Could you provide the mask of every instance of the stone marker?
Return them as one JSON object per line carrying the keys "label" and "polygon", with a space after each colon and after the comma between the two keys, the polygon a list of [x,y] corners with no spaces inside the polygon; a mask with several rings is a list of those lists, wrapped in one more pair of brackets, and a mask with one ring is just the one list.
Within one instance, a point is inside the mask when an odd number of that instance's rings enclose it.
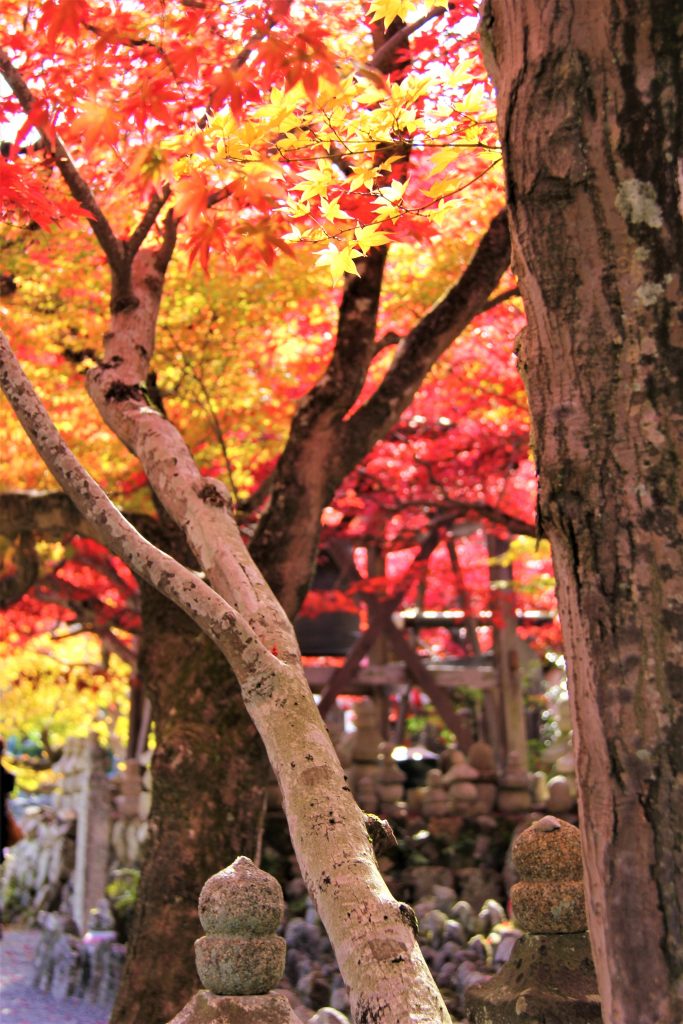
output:
{"label": "stone marker", "polygon": [[199,897],[199,917],[206,934],[194,942],[197,971],[205,988],[196,993],[170,1024],[300,1024],[285,996],[269,991],[281,980],[285,965],[286,941],[275,933],[282,919],[284,903],[281,887],[273,877],[256,867],[248,857],[239,857],[227,868],[208,879]]}
{"label": "stone marker", "polygon": [[110,788],[106,773],[108,756],[92,733],[79,748],[74,748],[73,759],[80,755],[83,775],[69,781],[74,787],[78,786],[75,796],[75,808],[77,815],[73,904],[73,916],[82,934],[86,929],[89,910],[104,896],[108,877],[111,806]]}
{"label": "stone marker", "polygon": [[489,983],[474,985],[466,995],[466,1012],[470,1024],[599,1024],[602,1019],[596,980],[586,926],[579,829],[553,816],[546,816],[522,832],[513,843],[511,858],[521,880],[510,889],[514,921],[527,932],[517,942],[508,961]]}

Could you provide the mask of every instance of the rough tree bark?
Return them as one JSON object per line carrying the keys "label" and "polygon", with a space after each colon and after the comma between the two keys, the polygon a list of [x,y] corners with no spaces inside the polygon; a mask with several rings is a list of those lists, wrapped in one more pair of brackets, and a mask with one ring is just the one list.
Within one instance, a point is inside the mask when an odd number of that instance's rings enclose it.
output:
{"label": "rough tree bark", "polygon": [[514,260],[530,323],[519,343],[536,436],[540,527],[552,543],[570,675],[590,927],[606,1023],[615,1024],[676,1024],[683,1019],[683,549],[683,387],[681,162],[683,123],[680,47],[683,30],[682,5],[661,0],[549,0],[545,3],[490,0],[482,16],[482,31],[499,99],[499,122],[506,164]]}
{"label": "rough tree bark", "polygon": [[[124,975],[110,1020],[160,1022],[169,1020],[199,986],[190,949],[201,932],[197,916],[197,894],[206,879],[241,854],[257,859],[265,808],[265,783],[269,772],[264,748],[247,714],[237,682],[221,653],[185,614],[153,588],[142,583],[142,626],[138,671],[152,705],[156,744],[153,762],[153,786],[149,836]],[[186,955],[168,958],[169,943],[179,943]],[[168,968],[163,971],[150,968],[163,962]]]}

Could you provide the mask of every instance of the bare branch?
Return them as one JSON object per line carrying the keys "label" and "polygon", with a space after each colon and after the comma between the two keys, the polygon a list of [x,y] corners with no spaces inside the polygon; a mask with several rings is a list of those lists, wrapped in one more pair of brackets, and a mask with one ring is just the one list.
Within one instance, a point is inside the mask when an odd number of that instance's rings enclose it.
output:
{"label": "bare branch", "polygon": [[78,511],[67,495],[61,492],[38,491],[0,492],[0,536],[13,537],[22,532],[28,532],[46,541],[62,541],[76,534],[94,539],[100,539],[99,533]]}
{"label": "bare branch", "polygon": [[159,272],[163,274],[166,270],[174,250],[177,238],[177,233],[178,221],[172,209],[168,211],[164,220],[163,237],[163,242],[156,255],[156,265]]}
{"label": "bare branch", "polygon": [[113,653],[132,668],[137,670],[138,658],[136,651],[129,648],[114,634],[110,630],[98,631],[102,645],[103,651],[107,654]]}
{"label": "bare branch", "polygon": [[125,250],[129,258],[133,257],[138,250],[156,221],[158,215],[172,193],[170,187],[167,183],[162,189],[161,193],[155,194],[148,206],[140,222],[124,245]]}
{"label": "bare branch", "polygon": [[423,317],[398,345],[393,361],[377,391],[343,426],[342,454],[345,472],[349,472],[398,419],[409,403],[430,367],[450,344],[485,307],[491,293],[510,262],[510,245],[507,211],[503,210],[494,218],[471,261],[459,280]]}
{"label": "bare branch", "polygon": [[513,298],[520,296],[520,292],[518,287],[513,287],[495,295],[490,298],[481,311],[485,312],[495,307],[500,304],[508,301]]}
{"label": "bare branch", "polygon": [[399,335],[394,331],[389,331],[375,344],[375,353],[384,350],[385,348],[393,346],[397,344],[402,340],[400,335]]}
{"label": "bare branch", "polygon": [[249,497],[237,503],[237,511],[239,515],[248,515],[258,509],[271,495],[275,479],[274,473],[270,473]]}
{"label": "bare branch", "polygon": [[407,42],[412,35],[432,19],[437,18],[444,14],[444,8],[432,8],[427,14],[410,24],[405,25],[391,36],[378,48],[368,66],[373,69],[385,73],[390,71],[398,48]]}
{"label": "bare branch", "polygon": [[[459,520],[483,520],[503,526],[512,534],[536,538],[537,534],[535,524],[527,522],[494,506],[485,503],[451,500],[446,497],[438,502],[438,513],[430,520],[431,524],[451,526]],[[408,510],[425,510],[425,502],[416,500],[383,505],[386,514],[395,515]]]}

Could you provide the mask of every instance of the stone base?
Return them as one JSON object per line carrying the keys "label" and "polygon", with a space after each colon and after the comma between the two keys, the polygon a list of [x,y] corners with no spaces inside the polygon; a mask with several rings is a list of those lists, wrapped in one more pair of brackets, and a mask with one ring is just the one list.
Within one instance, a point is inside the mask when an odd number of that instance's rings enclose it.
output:
{"label": "stone base", "polygon": [[168,1024],[301,1024],[300,1020],[295,1016],[285,996],[271,993],[266,995],[246,996],[218,996],[202,988]]}
{"label": "stone base", "polygon": [[602,1017],[588,935],[584,932],[572,934],[525,934],[517,941],[510,959],[490,982],[472,986],[466,994],[466,1011],[469,1024],[600,1024]]}

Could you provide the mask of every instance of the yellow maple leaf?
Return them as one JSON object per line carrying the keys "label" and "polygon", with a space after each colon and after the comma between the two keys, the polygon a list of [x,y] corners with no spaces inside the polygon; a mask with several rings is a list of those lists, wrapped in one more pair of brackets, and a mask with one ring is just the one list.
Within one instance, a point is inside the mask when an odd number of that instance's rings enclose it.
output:
{"label": "yellow maple leaf", "polygon": [[[436,175],[441,173],[449,166],[461,158],[462,150],[455,146],[445,146],[430,153],[430,175]],[[427,193],[431,196],[436,197],[431,190]]]}
{"label": "yellow maple leaf", "polygon": [[342,280],[345,273],[349,273],[360,276],[355,264],[354,260],[362,257],[363,253],[358,249],[354,248],[353,243],[340,249],[331,241],[327,248],[320,252],[316,261],[316,266],[325,266],[329,269],[333,284],[337,284]]}
{"label": "yellow maple leaf", "polygon": [[301,201],[307,201],[317,196],[325,196],[330,185],[338,180],[331,164],[324,161],[318,161],[317,168],[305,171],[299,175],[303,182],[294,184],[292,188],[301,192]]}
{"label": "yellow maple leaf", "polygon": [[368,252],[370,248],[386,244],[390,242],[390,237],[384,232],[380,230],[378,226],[373,224],[362,227],[356,227],[355,232],[356,243],[364,255]]}
{"label": "yellow maple leaf", "polygon": [[347,183],[350,192],[362,187],[372,188],[375,179],[378,175],[379,169],[374,166],[369,166],[364,168],[360,167],[356,168]]}
{"label": "yellow maple leaf", "polygon": [[320,201],[320,210],[326,220],[331,222],[338,220],[351,219],[348,213],[341,209],[338,198],[329,201],[322,197]]}
{"label": "yellow maple leaf", "polygon": [[[413,14],[420,5],[418,0],[371,0],[369,9],[373,22],[383,19],[385,29],[397,18],[405,21],[408,15]],[[448,0],[434,0],[431,6],[448,8]]]}

